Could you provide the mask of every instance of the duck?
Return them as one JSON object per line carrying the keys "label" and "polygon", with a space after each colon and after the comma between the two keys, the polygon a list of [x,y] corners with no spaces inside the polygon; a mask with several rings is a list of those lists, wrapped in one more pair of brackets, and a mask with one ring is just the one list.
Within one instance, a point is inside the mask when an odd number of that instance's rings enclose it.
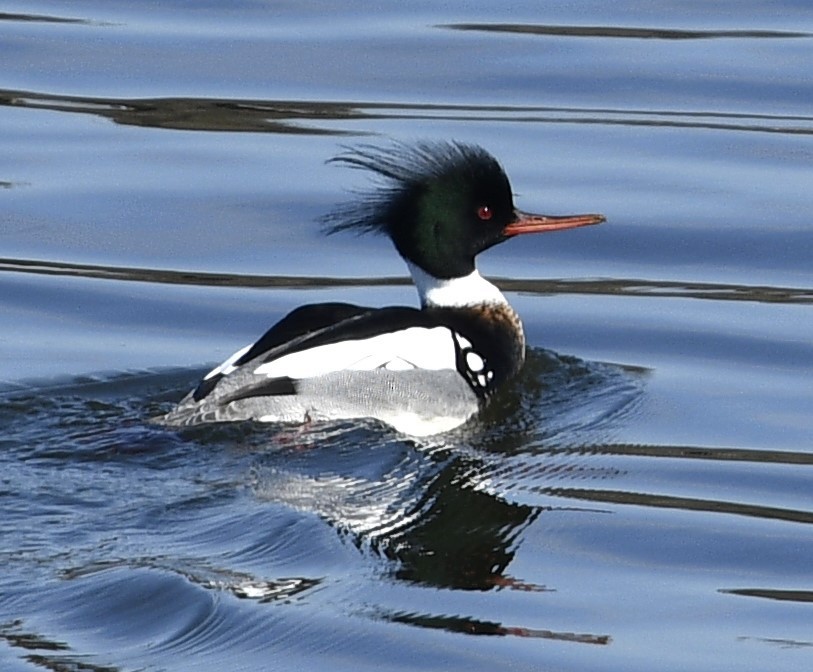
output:
{"label": "duck", "polygon": [[243,347],[210,372],[169,412],[156,420],[172,428],[235,421],[305,424],[324,421],[370,419],[391,427],[400,433],[418,437],[438,435],[460,427],[480,414],[500,388],[519,374],[524,362],[526,345],[522,322],[500,289],[478,272],[475,261],[479,254],[514,237],[599,224],[606,219],[600,214],[553,216],[524,212],[515,207],[511,184],[500,162],[481,146],[451,140],[348,147],[328,162],[373,173],[375,185],[321,218],[325,232],[387,235],[408,268],[419,297],[420,306],[367,307],[339,302],[308,304],[294,309],[266,331],[255,343]]}

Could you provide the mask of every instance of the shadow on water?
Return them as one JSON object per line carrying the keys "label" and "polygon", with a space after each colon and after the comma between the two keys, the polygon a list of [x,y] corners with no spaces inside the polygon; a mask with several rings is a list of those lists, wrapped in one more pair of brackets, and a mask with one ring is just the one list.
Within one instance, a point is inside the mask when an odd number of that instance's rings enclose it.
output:
{"label": "shadow on water", "polygon": [[697,111],[649,110],[531,106],[387,103],[355,101],[255,100],[204,98],[149,98],[133,99],[59,95],[33,91],[0,89],[0,106],[95,115],[123,125],[182,130],[232,132],[261,132],[306,135],[364,135],[370,132],[331,127],[336,122],[368,122],[372,120],[436,120],[460,122],[485,121],[504,123],[578,124],[690,128],[802,135],[813,135],[813,116],[757,114]]}

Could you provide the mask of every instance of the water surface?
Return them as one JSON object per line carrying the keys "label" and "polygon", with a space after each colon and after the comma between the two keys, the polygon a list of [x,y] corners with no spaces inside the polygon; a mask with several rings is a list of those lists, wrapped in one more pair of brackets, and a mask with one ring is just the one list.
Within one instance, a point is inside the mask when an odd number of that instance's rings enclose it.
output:
{"label": "water surface", "polygon": [[[813,663],[813,499],[813,312],[811,197],[813,16],[806,2],[520,3],[507,8],[486,3],[419,3],[371,10],[363,4],[86,2],[10,2],[0,14],[3,69],[0,85],[0,511],[4,520],[0,560],[0,666],[4,670],[438,669],[461,670],[807,670]],[[322,237],[315,219],[365,180],[324,162],[347,145],[391,139],[457,139],[487,146],[509,171],[519,207],[555,213],[603,211],[609,221],[600,227],[506,243],[482,256],[480,269],[503,288],[524,319],[530,347],[526,369],[482,419],[451,435],[418,442],[371,423],[336,423],[304,429],[241,425],[173,432],[147,422],[180,398],[206,371],[301,302],[336,300],[375,305],[416,302],[402,263],[382,238]]]}

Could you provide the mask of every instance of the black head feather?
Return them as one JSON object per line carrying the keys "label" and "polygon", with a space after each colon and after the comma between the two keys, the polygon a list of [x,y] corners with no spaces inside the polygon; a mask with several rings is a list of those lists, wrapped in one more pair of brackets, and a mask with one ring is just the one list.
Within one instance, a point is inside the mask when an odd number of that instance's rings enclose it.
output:
{"label": "black head feather", "polygon": [[[458,277],[473,272],[475,255],[504,239],[503,228],[515,215],[509,180],[497,160],[482,147],[456,142],[419,142],[415,144],[395,143],[387,147],[364,145],[347,150],[329,162],[370,171],[379,179],[375,189],[359,193],[357,200],[343,205],[321,219],[327,233],[354,231],[358,233],[381,233],[389,236],[402,256],[439,278]],[[484,207],[488,208],[488,218],[482,216]]]}

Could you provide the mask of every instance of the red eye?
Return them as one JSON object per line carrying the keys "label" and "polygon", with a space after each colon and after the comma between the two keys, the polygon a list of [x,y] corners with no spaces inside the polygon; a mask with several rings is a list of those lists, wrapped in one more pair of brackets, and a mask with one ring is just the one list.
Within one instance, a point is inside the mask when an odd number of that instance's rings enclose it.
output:
{"label": "red eye", "polygon": [[477,213],[478,217],[482,220],[491,220],[493,213],[490,207],[486,205],[478,207]]}

